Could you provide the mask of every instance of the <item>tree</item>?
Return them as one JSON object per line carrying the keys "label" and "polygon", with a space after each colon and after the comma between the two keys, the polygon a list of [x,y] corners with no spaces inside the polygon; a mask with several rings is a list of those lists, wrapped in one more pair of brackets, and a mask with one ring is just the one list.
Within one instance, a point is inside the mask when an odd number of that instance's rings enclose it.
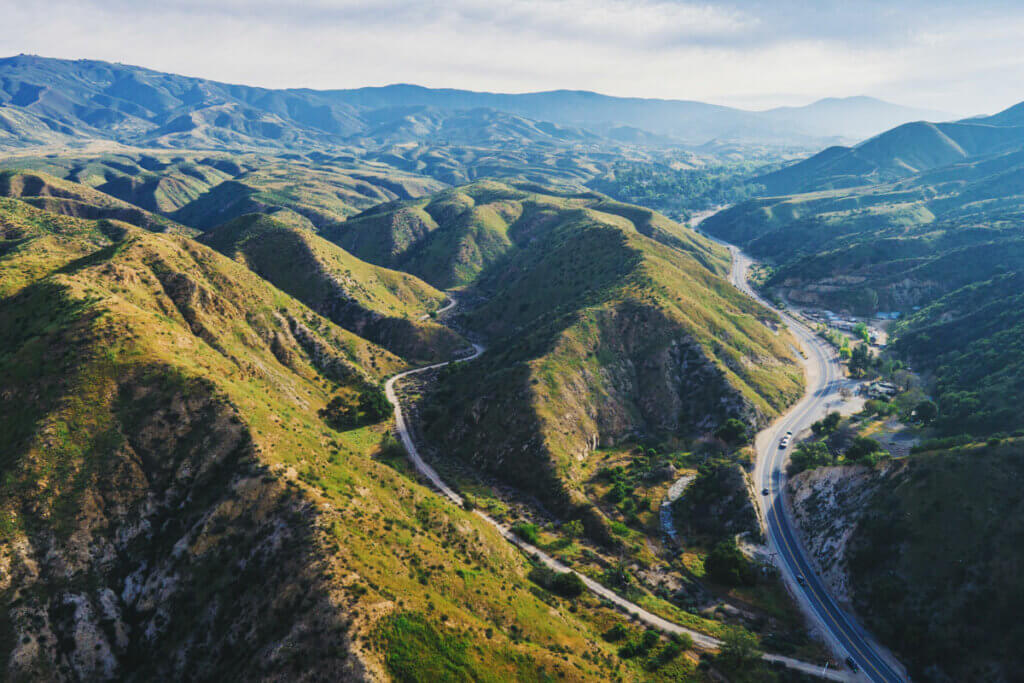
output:
{"label": "tree", "polygon": [[823,442],[803,442],[798,445],[791,455],[787,471],[791,476],[803,471],[833,464],[834,459],[828,446]]}
{"label": "tree", "polygon": [[937,404],[929,399],[925,399],[918,403],[914,409],[914,414],[917,420],[923,424],[929,424],[937,418],[939,410]]}
{"label": "tree", "polygon": [[364,388],[359,397],[359,408],[370,422],[378,422],[391,416],[393,409],[384,392],[379,386],[374,385]]}
{"label": "tree", "polygon": [[572,539],[578,538],[583,535],[584,529],[582,521],[575,519],[566,522],[562,525],[562,529],[566,536]]}
{"label": "tree", "polygon": [[868,326],[863,322],[858,322],[854,327],[854,334],[866,344],[870,343],[870,332]]}
{"label": "tree", "polygon": [[814,435],[828,435],[835,431],[841,421],[841,417],[840,413],[833,411],[824,418],[812,424],[811,428]]}
{"label": "tree", "polygon": [[704,565],[707,576],[717,583],[730,586],[752,585],[756,583],[757,575],[756,570],[738,548],[734,539],[730,538],[720,542],[708,555],[705,560]]}
{"label": "tree", "polygon": [[879,442],[867,437],[858,436],[844,453],[845,459],[849,462],[860,462],[866,464],[873,465],[877,459],[877,455],[884,450]]}
{"label": "tree", "polygon": [[751,633],[740,627],[730,627],[724,635],[719,657],[723,665],[734,671],[740,671],[749,670],[760,658],[762,654],[759,650],[757,638]]}
{"label": "tree", "polygon": [[740,420],[735,418],[728,418],[714,433],[715,437],[720,439],[730,444],[737,444],[745,442],[748,437],[746,424]]}
{"label": "tree", "polygon": [[849,359],[849,368],[851,376],[856,377],[860,377],[864,376],[874,363],[874,357],[867,345],[862,344],[852,350]]}

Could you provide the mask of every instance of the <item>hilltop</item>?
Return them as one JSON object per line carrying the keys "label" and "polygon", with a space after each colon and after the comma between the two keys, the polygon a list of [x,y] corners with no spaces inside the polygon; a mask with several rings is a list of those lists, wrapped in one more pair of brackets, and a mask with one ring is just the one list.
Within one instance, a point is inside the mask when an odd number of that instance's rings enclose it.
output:
{"label": "hilltop", "polygon": [[[127,223],[56,215],[16,200],[1,199],[0,210],[4,232],[0,260],[0,435],[4,443],[0,505],[0,650],[6,652],[5,676],[32,679],[265,677],[402,678],[415,666],[484,680],[551,676],[596,679],[611,677],[615,650],[598,635],[623,619],[588,597],[565,603],[528,582],[529,563],[479,518],[445,503],[404,473],[378,417],[364,412],[360,398],[403,364],[397,357],[326,320],[235,261],[182,235],[149,233]],[[338,431],[326,422],[322,410],[334,401],[353,409],[359,424]],[[619,670],[634,680],[644,675],[636,664]],[[678,666],[694,675],[695,664],[683,657]]]}
{"label": "hilltop", "polygon": [[369,261],[408,270],[441,287],[459,285],[482,303],[463,319],[466,328],[487,335],[490,350],[480,360],[447,373],[424,415],[429,440],[563,508],[581,503],[573,470],[593,449],[644,434],[657,438],[684,438],[710,431],[731,416],[759,425],[800,394],[802,378],[783,331],[776,336],[767,325],[779,324],[774,315],[743,297],[726,280],[728,252],[652,211],[615,202],[595,193],[559,194],[532,186],[482,182],[445,192],[428,200],[381,206],[324,235]]}
{"label": "hilltop", "polygon": [[421,322],[446,301],[444,294],[411,275],[374,266],[358,259],[312,232],[285,224],[272,217],[250,213],[207,232],[200,238],[202,242],[239,261],[269,282],[298,299],[333,322],[412,361],[435,362],[451,358],[455,352],[467,344],[447,328],[433,322]]}

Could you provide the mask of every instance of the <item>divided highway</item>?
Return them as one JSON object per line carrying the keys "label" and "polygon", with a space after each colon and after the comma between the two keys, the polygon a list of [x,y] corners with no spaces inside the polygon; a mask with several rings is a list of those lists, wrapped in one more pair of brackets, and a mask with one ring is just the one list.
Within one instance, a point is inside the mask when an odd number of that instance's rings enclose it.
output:
{"label": "divided highway", "polygon": [[785,469],[787,449],[779,448],[780,439],[788,432],[797,434],[822,417],[833,403],[838,404],[842,376],[837,357],[830,346],[801,322],[774,307],[756,294],[747,282],[747,273],[752,261],[736,247],[723,242],[732,252],[731,281],[738,289],[779,314],[799,341],[806,354],[807,388],[804,398],[773,425],[759,434],[755,443],[758,458],[754,478],[759,489],[766,489],[769,493],[760,497],[760,504],[767,525],[769,546],[778,559],[777,564],[791,591],[829,639],[836,653],[855,661],[862,677],[872,681],[890,683],[907,680],[898,663],[873,640],[855,618],[842,610],[813,570],[789,517],[785,503]]}

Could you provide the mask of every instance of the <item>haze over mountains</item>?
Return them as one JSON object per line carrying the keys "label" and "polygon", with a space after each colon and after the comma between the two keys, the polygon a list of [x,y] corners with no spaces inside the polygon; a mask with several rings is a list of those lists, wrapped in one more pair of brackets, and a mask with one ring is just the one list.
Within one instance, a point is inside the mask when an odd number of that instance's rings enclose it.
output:
{"label": "haze over mountains", "polygon": [[138,67],[87,60],[63,60],[21,55],[0,60],[0,143],[10,146],[60,144],[83,139],[113,140],[124,144],[212,148],[309,148],[346,144],[442,141],[448,143],[508,142],[516,140],[549,144],[593,144],[602,140],[654,145],[673,144],[699,145],[715,140],[813,147],[875,133],[898,123],[935,116],[935,112],[911,109],[864,97],[823,100],[812,105],[755,112],[691,101],[620,98],[580,91],[556,91],[516,95],[430,89],[409,85],[329,91],[264,89],[167,74]]}

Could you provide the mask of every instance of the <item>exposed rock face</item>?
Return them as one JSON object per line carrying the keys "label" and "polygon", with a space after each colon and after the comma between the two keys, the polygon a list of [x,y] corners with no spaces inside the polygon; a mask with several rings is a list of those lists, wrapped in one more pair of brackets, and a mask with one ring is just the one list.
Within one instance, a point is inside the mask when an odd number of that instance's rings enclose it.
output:
{"label": "exposed rock face", "polygon": [[699,344],[655,309],[630,303],[601,309],[562,332],[547,356],[505,367],[506,358],[483,358],[470,367],[458,368],[431,402],[448,407],[445,415],[427,412],[428,435],[476,465],[541,496],[548,504],[564,506],[573,498],[566,485],[575,464],[585,459],[594,449],[637,436],[695,436],[711,430],[730,416],[758,424],[763,418],[728,381]]}
{"label": "exposed rock face", "polygon": [[19,512],[27,531],[0,545],[0,593],[4,598],[10,651],[4,662],[5,677],[14,680],[127,680],[361,678],[365,669],[350,647],[347,620],[322,583],[314,510],[277,476],[260,465],[248,431],[231,408],[198,381],[169,393],[162,387],[165,377],[155,373],[156,381],[126,377],[118,400],[121,443],[86,479],[78,510],[51,510],[29,500]]}
{"label": "exposed rock face", "polygon": [[789,480],[788,491],[797,528],[820,573],[836,597],[849,605],[853,600],[847,565],[849,545],[867,504],[877,489],[879,477],[870,467],[858,466],[854,467],[825,467],[803,472]]}

